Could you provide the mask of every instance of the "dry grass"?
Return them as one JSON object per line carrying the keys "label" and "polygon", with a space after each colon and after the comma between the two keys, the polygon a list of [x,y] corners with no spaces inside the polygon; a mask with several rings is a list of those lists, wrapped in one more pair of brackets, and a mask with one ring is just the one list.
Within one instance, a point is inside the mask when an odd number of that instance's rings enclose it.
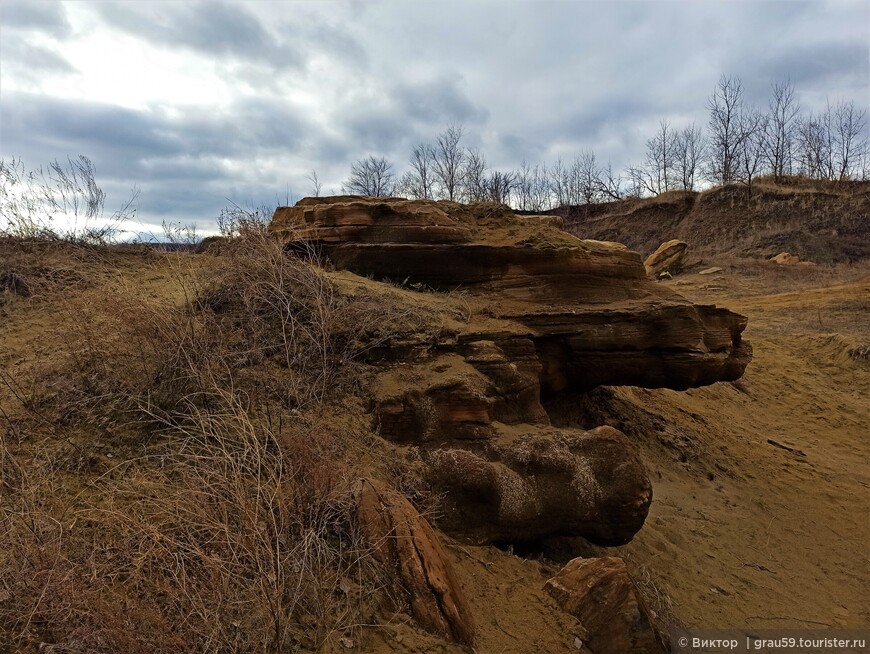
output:
{"label": "dry grass", "polygon": [[26,473],[6,447],[3,452],[2,558],[0,562],[0,625],[17,647],[49,642],[69,652],[314,651],[332,637],[351,635],[368,617],[378,584],[366,550],[360,546],[352,518],[351,487],[355,472],[336,458],[328,433],[306,432],[296,426],[271,427],[224,392],[212,398],[209,412],[191,404],[188,427],[171,429],[172,442],[143,458],[126,460],[91,480],[71,498],[68,475],[55,468],[48,453],[28,462]]}
{"label": "dry grass", "polygon": [[75,290],[48,289],[38,298],[55,308],[62,339],[56,356],[32,368],[29,377],[0,377],[8,403],[0,410],[0,639],[20,651],[89,652],[193,652],[316,651],[342,638],[356,639],[361,625],[371,623],[382,595],[379,573],[357,535],[351,493],[355,478],[372,472],[371,461],[401,476],[405,464],[385,458],[376,437],[358,426],[313,418],[322,407],[339,405],[364,379],[361,350],[391,336],[392,325],[415,320],[409,307],[374,305],[340,293],[324,271],[308,260],[289,257],[259,232],[224,242],[219,265],[200,266],[192,255],[146,253],[173,267],[172,288],[148,297],[121,272]]}

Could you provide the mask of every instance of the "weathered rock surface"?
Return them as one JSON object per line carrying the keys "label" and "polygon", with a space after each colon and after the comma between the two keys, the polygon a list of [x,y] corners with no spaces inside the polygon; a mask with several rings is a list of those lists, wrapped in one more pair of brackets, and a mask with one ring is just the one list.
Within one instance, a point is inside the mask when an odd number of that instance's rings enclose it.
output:
{"label": "weathered rock surface", "polygon": [[[639,255],[616,243],[584,241],[543,223],[517,216],[501,204],[466,205],[444,202],[342,197],[304,199],[295,206],[277,209],[269,230],[291,248],[316,246],[340,270],[441,291],[463,288],[491,318],[504,321],[506,333],[519,331],[536,346],[543,369],[544,390],[588,389],[600,384],[620,384],[681,389],[739,378],[751,357],[751,348],[740,339],[747,319],[730,311],[691,303],[671,290],[649,281]],[[459,339],[463,341],[492,340],[473,319]]]}
{"label": "weathered rock surface", "polygon": [[394,584],[393,596],[403,598],[418,624],[429,632],[467,644],[473,642],[475,627],[473,616],[452,566],[437,535],[429,524],[403,496],[382,482],[372,479],[361,479],[358,483],[355,495],[358,521],[362,534],[379,562],[386,567]]}
{"label": "weathered rock surface", "polygon": [[782,252],[769,259],[777,264],[784,265],[793,265],[797,264],[801,262],[800,257],[791,254],[787,252]]}
{"label": "weathered rock surface", "polygon": [[496,436],[479,449],[447,447],[430,450],[425,456],[433,488],[446,493],[447,501],[441,525],[476,542],[505,542],[528,541],[556,535],[579,535],[596,544],[612,546],[628,543],[644,523],[652,497],[652,489],[643,465],[635,448],[621,432],[610,427],[600,427],[588,432],[567,429],[514,427],[498,425]]}
{"label": "weathered rock surface", "polygon": [[644,265],[647,275],[653,278],[657,277],[662,273],[674,273],[679,272],[682,267],[688,245],[682,241],[675,239],[663,243],[644,261]]}
{"label": "weathered rock surface", "polygon": [[[559,535],[582,536],[597,544],[614,545],[628,542],[644,523],[652,496],[651,485],[635,448],[621,432],[608,427],[587,431],[553,428],[540,399],[546,395],[582,392],[603,384],[684,389],[741,377],[752,350],[741,338],[747,319],[725,309],[695,304],[649,278],[639,255],[616,243],[581,240],[536,217],[521,217],[499,204],[461,205],[455,203],[341,196],[332,198],[307,198],[293,207],[278,208],[269,230],[291,250],[315,252],[340,270],[402,286],[407,300],[441,311],[433,330],[399,331],[367,354],[383,368],[371,386],[372,426],[386,439],[415,449],[426,466],[429,484],[445,499],[439,526],[473,542],[510,542]],[[451,311],[460,313],[461,321],[448,316]]]}
{"label": "weathered rock surface", "polygon": [[573,559],[558,574],[547,582],[545,587],[565,611],[575,616],[586,630],[585,646],[595,654],[664,654],[668,649],[654,627],[654,621],[641,599],[634,582],[631,578],[622,559],[614,557],[586,559]]}

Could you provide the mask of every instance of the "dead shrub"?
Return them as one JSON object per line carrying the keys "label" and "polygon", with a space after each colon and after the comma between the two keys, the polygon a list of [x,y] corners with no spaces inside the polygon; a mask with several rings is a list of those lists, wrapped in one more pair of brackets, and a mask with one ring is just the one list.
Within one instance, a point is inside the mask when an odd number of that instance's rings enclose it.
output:
{"label": "dead shrub", "polygon": [[368,551],[362,547],[351,518],[353,468],[336,460],[330,435],[298,432],[299,425],[285,425],[281,432],[245,408],[240,399],[217,389],[207,403],[190,402],[184,428],[175,427],[168,447],[140,461],[126,461],[89,483],[71,502],[61,491],[62,480],[46,457],[22,474],[10,456],[0,459],[9,495],[0,508],[0,547],[0,626],[18,647],[51,644],[64,652],[314,651],[332,638],[352,636],[370,617],[372,599],[379,589]]}

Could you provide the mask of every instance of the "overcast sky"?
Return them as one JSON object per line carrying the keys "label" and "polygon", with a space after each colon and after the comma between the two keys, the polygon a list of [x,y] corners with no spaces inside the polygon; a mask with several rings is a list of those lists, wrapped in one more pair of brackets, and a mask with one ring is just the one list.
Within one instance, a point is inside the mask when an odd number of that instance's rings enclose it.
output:
{"label": "overcast sky", "polygon": [[494,168],[516,168],[524,158],[531,163],[571,157],[580,149],[593,149],[601,162],[620,168],[643,157],[644,143],[664,116],[676,126],[707,123],[706,101],[721,73],[741,77],[751,102],[766,106],[771,82],[791,76],[803,109],[818,109],[827,99],[852,99],[863,109],[870,103],[870,2],[672,2],[495,1],[491,2],[303,2],[160,1],[118,2],[0,0],[0,158],[19,157],[31,168],[68,155],[86,154],[93,160],[110,206],[119,204],[134,184],[140,187],[139,214],[144,223],[195,222],[207,229],[228,198],[244,204],[307,195],[312,187],[305,175],[316,168],[327,192],[338,192],[352,161],[371,153],[388,157],[400,172],[414,143],[433,140],[448,122],[465,125],[467,144],[481,148]]}

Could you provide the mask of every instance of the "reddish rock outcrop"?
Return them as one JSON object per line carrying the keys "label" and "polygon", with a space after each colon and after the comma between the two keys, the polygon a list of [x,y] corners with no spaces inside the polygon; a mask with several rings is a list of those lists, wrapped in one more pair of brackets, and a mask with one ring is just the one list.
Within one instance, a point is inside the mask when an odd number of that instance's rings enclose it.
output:
{"label": "reddish rock outcrop", "polygon": [[649,612],[641,599],[634,582],[631,578],[622,559],[613,557],[572,560],[554,577],[546,582],[546,588],[564,610],[577,618],[586,631],[585,646],[594,654],[663,654],[667,651],[662,634],[657,633]]}
{"label": "reddish rock outcrop", "polygon": [[473,642],[475,627],[474,620],[460,584],[437,535],[428,523],[403,496],[382,482],[372,479],[362,479],[358,483],[355,495],[359,527],[375,557],[387,570],[394,586],[392,595],[403,599],[418,624],[429,632],[467,644]]}
{"label": "reddish rock outcrop", "polygon": [[555,535],[579,535],[596,544],[612,546],[627,543],[644,523],[652,497],[652,487],[635,448],[621,432],[607,426],[588,431],[521,426],[513,428],[499,425],[496,436],[479,449],[455,447],[430,450],[425,456],[433,488],[446,493],[447,500],[441,524],[448,530],[458,533],[475,542],[509,542],[534,540]]}

